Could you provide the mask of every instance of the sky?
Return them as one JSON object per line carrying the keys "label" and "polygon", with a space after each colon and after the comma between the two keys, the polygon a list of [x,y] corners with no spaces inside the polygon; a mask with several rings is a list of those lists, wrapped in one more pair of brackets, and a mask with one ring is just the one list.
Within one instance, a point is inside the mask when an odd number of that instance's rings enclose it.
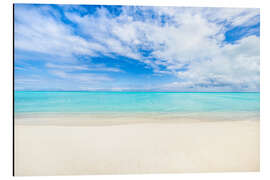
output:
{"label": "sky", "polygon": [[14,72],[15,90],[71,91],[153,91],[176,92],[258,92],[260,87],[260,14],[259,9],[227,8],[205,8],[138,6],[51,5],[25,4],[15,4],[14,11]]}

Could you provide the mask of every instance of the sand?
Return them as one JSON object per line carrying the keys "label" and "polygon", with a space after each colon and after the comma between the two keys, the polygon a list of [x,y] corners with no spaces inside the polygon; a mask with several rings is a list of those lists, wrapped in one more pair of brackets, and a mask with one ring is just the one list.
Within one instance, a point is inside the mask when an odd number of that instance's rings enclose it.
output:
{"label": "sand", "polygon": [[52,175],[75,175],[98,174],[117,174],[140,173],[177,173],[208,172],[259,171],[259,120],[223,121],[186,121],[172,122],[163,123],[155,122],[120,124],[100,125],[81,125],[77,126],[71,125],[33,124],[29,123],[16,123],[15,128],[15,176]]}

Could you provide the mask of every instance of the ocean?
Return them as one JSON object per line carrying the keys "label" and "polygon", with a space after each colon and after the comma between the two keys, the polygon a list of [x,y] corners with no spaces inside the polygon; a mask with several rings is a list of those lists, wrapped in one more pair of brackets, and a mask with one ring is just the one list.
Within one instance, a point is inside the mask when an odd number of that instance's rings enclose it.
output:
{"label": "ocean", "polygon": [[15,113],[31,113],[40,112],[44,113],[48,112],[61,113],[75,113],[79,112],[83,113],[124,112],[136,113],[145,112],[184,113],[190,113],[194,112],[198,113],[203,112],[259,112],[260,108],[260,93],[201,93],[155,92],[77,92],[66,92],[60,91],[54,92],[50,91],[15,91]]}

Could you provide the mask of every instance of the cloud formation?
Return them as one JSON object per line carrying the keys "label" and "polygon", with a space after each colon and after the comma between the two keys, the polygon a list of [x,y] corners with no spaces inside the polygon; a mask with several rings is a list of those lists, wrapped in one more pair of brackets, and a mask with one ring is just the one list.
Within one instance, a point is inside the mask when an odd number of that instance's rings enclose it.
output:
{"label": "cloud formation", "polygon": [[[82,64],[80,57],[84,56],[90,58],[115,58],[114,64],[121,65],[123,57],[144,64],[146,69],[151,69],[153,75],[170,76],[170,81],[156,83],[153,88],[163,91],[259,91],[259,56],[260,44],[258,27],[253,28],[260,23],[260,13],[258,9],[218,8],[192,8],[170,7],[140,7],[132,6],[110,7],[91,7],[95,10],[91,14],[86,6],[62,6],[55,8],[48,6],[34,6],[28,7],[16,5],[15,14],[15,46],[16,50],[39,53],[56,57],[46,61],[45,66],[49,73],[58,77],[76,80],[80,82],[93,80],[100,81],[118,79],[108,74],[94,74],[95,79],[92,72],[80,72],[84,71],[95,71],[117,73],[128,71],[106,64],[89,62]],[[231,40],[226,35],[227,32],[233,32],[235,40]],[[125,89],[129,87],[112,87],[115,89],[120,88]]]}

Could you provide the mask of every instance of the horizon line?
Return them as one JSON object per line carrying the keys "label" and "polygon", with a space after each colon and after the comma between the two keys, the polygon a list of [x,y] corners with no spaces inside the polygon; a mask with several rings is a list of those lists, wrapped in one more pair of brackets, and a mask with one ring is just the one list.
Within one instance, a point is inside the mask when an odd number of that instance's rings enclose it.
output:
{"label": "horizon line", "polygon": [[98,91],[80,90],[14,90],[14,92],[46,92],[132,92],[151,93],[260,93],[260,91]]}

